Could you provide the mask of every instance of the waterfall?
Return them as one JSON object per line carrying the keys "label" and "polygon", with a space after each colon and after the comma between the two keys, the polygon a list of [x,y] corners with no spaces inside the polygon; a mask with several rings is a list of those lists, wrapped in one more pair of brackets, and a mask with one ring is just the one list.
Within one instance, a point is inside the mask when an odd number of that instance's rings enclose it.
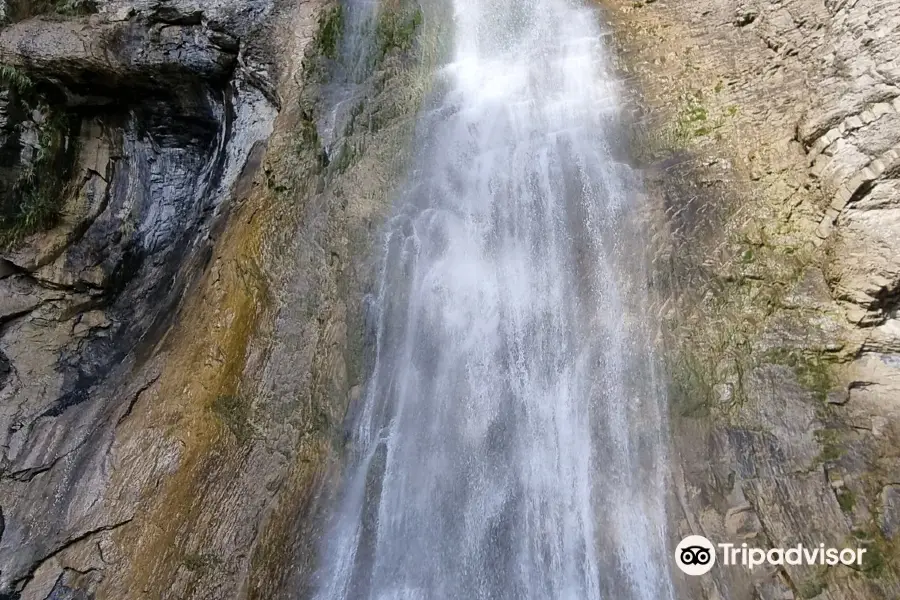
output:
{"label": "waterfall", "polygon": [[435,91],[419,117],[413,163],[386,225],[379,287],[375,301],[377,339],[373,369],[353,418],[350,464],[322,544],[316,586],[321,599],[671,599],[664,501],[666,474],[664,395],[654,370],[637,178],[617,156],[618,97],[598,12],[574,0],[452,0],[451,54],[436,74]]}

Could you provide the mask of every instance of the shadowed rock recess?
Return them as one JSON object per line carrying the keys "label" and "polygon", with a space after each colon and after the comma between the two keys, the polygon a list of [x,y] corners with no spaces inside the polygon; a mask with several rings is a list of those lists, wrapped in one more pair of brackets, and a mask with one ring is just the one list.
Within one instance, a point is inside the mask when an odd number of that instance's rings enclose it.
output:
{"label": "shadowed rock recess", "polygon": [[[415,0],[0,0],[0,600],[309,598],[319,544],[344,466],[347,408],[359,399],[372,366],[377,265],[372,249],[409,159],[414,120],[445,48],[452,4],[430,3],[426,18]],[[668,373],[673,475],[668,510],[672,547],[686,534],[763,547],[862,546],[869,550],[861,567],[720,568],[690,581],[670,566],[679,597],[736,600],[831,600],[900,598],[900,21],[898,0],[601,0],[633,111],[633,161],[643,176],[654,255],[652,296]]]}

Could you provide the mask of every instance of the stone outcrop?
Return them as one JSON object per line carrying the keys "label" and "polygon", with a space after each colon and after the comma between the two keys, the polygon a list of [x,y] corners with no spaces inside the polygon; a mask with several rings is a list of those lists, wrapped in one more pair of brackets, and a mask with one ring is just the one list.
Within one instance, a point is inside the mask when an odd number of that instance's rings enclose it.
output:
{"label": "stone outcrop", "polygon": [[[82,90],[89,95],[115,94],[119,100],[122,87],[132,88],[136,91],[162,91],[183,81],[197,80],[215,83],[227,80],[234,68],[239,48],[239,41],[224,31],[215,31],[207,25],[158,22],[144,22],[131,18],[121,21],[108,21],[98,17],[92,19],[66,20],[32,19],[14,24],[0,32],[0,61],[7,65],[27,69],[43,78],[51,78],[74,93]],[[184,16],[184,21],[199,21],[199,17]]]}
{"label": "stone outcrop", "polygon": [[867,559],[860,568],[789,566],[751,571],[741,567],[717,567],[712,577],[678,581],[683,593],[694,598],[891,598],[900,596],[894,491],[900,469],[898,415],[900,372],[897,311],[900,228],[897,145],[900,140],[900,5],[890,0],[833,1],[829,0],[628,2],[607,3],[622,56],[621,72],[635,83],[636,150],[657,208],[656,260],[672,392],[675,497],[672,504],[673,538],[699,532],[712,540],[783,548],[798,544],[867,548]]}

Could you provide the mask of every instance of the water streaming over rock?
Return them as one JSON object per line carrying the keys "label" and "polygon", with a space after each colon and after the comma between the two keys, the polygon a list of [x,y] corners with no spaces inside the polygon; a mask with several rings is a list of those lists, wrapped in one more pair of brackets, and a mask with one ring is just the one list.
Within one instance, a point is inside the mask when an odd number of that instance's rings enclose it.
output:
{"label": "water streaming over rock", "polygon": [[334,61],[330,80],[322,91],[324,105],[331,107],[320,124],[319,133],[328,154],[336,154],[335,145],[341,141],[338,134],[343,131],[355,108],[360,102],[364,101],[365,83],[374,65],[375,55],[377,0],[345,0],[345,3],[333,9],[329,15],[332,20],[341,23],[343,31],[340,46],[337,50],[340,60]]}
{"label": "water streaming over rock", "polygon": [[438,72],[434,96],[420,118],[414,163],[398,196],[385,240],[380,288],[376,298],[377,344],[374,368],[354,417],[349,470],[322,547],[317,584],[321,599],[566,598],[671,599],[664,520],[665,428],[662,396],[655,374],[644,307],[647,290],[635,178],[616,158],[617,86],[610,74],[598,13],[571,0],[453,0],[453,56]]}

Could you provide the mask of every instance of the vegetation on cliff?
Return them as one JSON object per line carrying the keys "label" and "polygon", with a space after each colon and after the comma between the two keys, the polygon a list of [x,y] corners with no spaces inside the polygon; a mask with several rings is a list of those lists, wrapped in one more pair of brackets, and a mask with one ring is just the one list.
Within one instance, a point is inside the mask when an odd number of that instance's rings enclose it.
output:
{"label": "vegetation on cliff", "polygon": [[7,65],[0,65],[0,88],[6,96],[4,154],[14,162],[3,171],[5,192],[0,200],[0,248],[9,249],[29,235],[47,229],[55,224],[64,201],[64,186],[69,177],[75,150],[72,143],[73,121],[64,107],[50,101],[46,95],[37,91],[35,80],[21,69]]}

